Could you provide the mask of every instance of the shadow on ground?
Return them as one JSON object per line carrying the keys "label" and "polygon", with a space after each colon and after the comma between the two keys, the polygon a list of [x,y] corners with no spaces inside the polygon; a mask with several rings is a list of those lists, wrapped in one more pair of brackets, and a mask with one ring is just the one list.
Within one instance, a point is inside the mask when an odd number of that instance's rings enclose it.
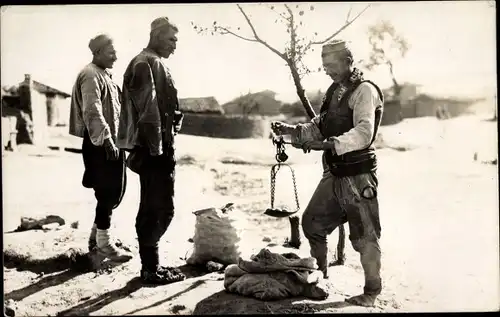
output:
{"label": "shadow on ground", "polygon": [[123,288],[111,291],[101,295],[94,299],[89,300],[83,303],[58,313],[57,316],[87,316],[92,313],[117,300],[123,299],[124,298],[136,291],[142,287],[142,283],[138,277],[136,277],[129,281]]}
{"label": "shadow on ground", "polygon": [[300,297],[274,301],[263,301],[253,298],[240,296],[240,295],[229,293],[224,290],[212,295],[200,301],[196,306],[192,315],[235,314],[294,314],[313,313],[330,309],[337,309],[347,307],[352,305],[344,301],[326,302],[310,303],[312,302],[302,303],[295,303],[299,301],[306,300],[306,298]]}
{"label": "shadow on ground", "polygon": [[6,294],[4,299],[8,300],[11,299],[15,301],[19,301],[44,289],[62,284],[74,278],[79,275],[90,272],[110,271],[111,269],[120,264],[111,262],[93,253],[88,253],[78,249],[71,248],[64,253],[56,255],[52,257],[39,259],[33,258],[29,255],[19,254],[11,250],[4,250],[4,268],[11,269],[15,269],[18,271],[28,271],[39,274],[40,279],[34,283]]}
{"label": "shadow on ground", "polygon": [[84,251],[80,249],[70,248],[66,252],[46,258],[34,258],[30,255],[20,254],[12,250],[4,250],[4,267],[10,269],[14,268],[19,271],[29,271],[40,274],[49,274],[63,271],[69,269],[74,272],[85,273],[115,266],[116,264],[107,261],[102,257],[94,253]]}
{"label": "shadow on ground", "polygon": [[196,288],[201,285],[202,285],[207,281],[203,280],[196,280],[189,286],[185,289],[179,292],[155,303],[139,309],[126,313],[125,315],[130,315],[135,314],[142,311],[156,307],[173,300],[178,297]]}
{"label": "shadow on ground", "polygon": [[[118,300],[124,299],[130,295],[143,287],[159,287],[157,286],[153,286],[143,285],[139,277],[136,277],[131,280],[121,289],[113,290],[101,295],[94,299],[89,300],[83,303],[58,313],[57,316],[87,316]],[[177,293],[148,306],[137,309],[126,314],[127,315],[134,314],[144,310],[156,307],[168,302],[188,292],[205,283],[205,280],[195,280],[192,284],[185,289]],[[185,274],[187,279],[199,277],[209,273],[203,267],[184,265],[177,268]]]}
{"label": "shadow on ground", "polygon": [[177,267],[186,277],[187,278],[194,278],[202,276],[210,273],[212,272],[208,272],[206,266],[200,265],[192,265],[187,264]]}
{"label": "shadow on ground", "polygon": [[20,301],[29,296],[30,296],[47,288],[59,285],[64,283],[79,275],[80,273],[69,270],[65,270],[67,271],[60,272],[54,275],[47,276],[42,278],[35,283],[9,293],[5,294],[5,300],[9,300]]}
{"label": "shadow on ground", "polygon": [[78,154],[82,153],[82,150],[78,148],[65,148],[61,149],[60,146],[48,146],[49,149],[55,151],[59,151],[63,150],[67,152],[74,153],[78,153]]}
{"label": "shadow on ground", "polygon": [[486,118],[481,120],[481,121],[486,122],[494,122],[498,121],[498,118],[496,117],[492,117],[490,118]]}

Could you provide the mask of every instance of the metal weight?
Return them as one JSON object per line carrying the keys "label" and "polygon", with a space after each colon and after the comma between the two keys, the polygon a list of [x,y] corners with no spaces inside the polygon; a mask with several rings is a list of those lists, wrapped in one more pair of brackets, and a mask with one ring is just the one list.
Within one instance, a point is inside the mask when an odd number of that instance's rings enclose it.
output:
{"label": "metal weight", "polygon": [[288,159],[288,155],[284,152],[282,152],[276,155],[278,155],[278,158],[280,162],[284,162]]}

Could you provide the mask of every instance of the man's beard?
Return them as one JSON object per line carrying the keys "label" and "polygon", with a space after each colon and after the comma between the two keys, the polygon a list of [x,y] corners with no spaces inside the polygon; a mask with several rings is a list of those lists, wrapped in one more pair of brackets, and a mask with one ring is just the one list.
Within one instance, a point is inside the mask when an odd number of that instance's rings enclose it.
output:
{"label": "man's beard", "polygon": [[350,76],[351,71],[349,70],[348,70],[341,74],[335,74],[334,76],[330,76],[335,83],[339,83],[342,82]]}
{"label": "man's beard", "polygon": [[330,76],[333,81],[333,82],[338,83],[342,81],[343,76],[336,74],[337,75],[332,75]]}
{"label": "man's beard", "polygon": [[168,58],[169,57],[173,54],[174,50],[173,49],[169,47],[170,48],[163,48],[158,50],[159,55],[164,58]]}

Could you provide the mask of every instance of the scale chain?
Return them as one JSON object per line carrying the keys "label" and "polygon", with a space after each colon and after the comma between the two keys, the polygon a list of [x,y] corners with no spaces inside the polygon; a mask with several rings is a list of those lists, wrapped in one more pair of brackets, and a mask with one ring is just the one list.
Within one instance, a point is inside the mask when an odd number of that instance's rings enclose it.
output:
{"label": "scale chain", "polygon": [[301,209],[300,208],[298,196],[298,193],[297,188],[295,175],[294,170],[290,167],[292,175],[292,178],[294,189],[295,198],[297,210]]}
{"label": "scale chain", "polygon": [[298,196],[298,192],[297,188],[295,175],[294,171],[292,167],[286,164],[284,164],[278,163],[271,168],[271,185],[270,183],[271,191],[271,208],[274,208],[275,192],[276,180],[276,176],[281,166],[281,165],[285,165],[289,167],[292,175],[293,186],[294,188],[294,193],[297,211],[298,209],[299,211],[300,207]]}
{"label": "scale chain", "polygon": [[279,163],[278,165],[274,165],[271,169],[271,208],[274,208],[275,190],[275,186],[277,170],[275,172],[275,167],[277,166],[279,171],[280,166]]}

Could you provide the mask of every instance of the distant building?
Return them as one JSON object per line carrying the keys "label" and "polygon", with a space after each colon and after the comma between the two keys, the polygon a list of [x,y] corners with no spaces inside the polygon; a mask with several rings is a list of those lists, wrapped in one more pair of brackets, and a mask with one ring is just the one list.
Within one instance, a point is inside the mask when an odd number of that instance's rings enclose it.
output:
{"label": "distant building", "polygon": [[239,97],[227,103],[222,106],[226,114],[237,115],[251,115],[272,116],[280,115],[280,110],[283,104],[282,102],[276,99],[276,93],[270,90],[266,90],[255,93],[249,93]]}
{"label": "distant building", "polygon": [[183,98],[179,99],[179,107],[182,112],[186,113],[209,114],[216,114],[220,115],[224,114],[224,110],[215,98],[216,97],[201,97],[199,98]]}
{"label": "distant building", "polygon": [[406,83],[402,85],[400,95],[400,99],[403,106],[409,103],[413,100],[419,95],[421,94],[421,87],[423,86],[416,84]]}
{"label": "distant building", "polygon": [[382,124],[385,125],[394,124],[399,122],[405,118],[413,117],[417,116],[417,111],[415,107],[415,101],[421,94],[421,84],[405,83],[401,84],[399,100],[396,100],[394,94],[394,88],[392,87],[382,90],[385,99],[384,108],[384,114],[382,120]]}
{"label": "distant building", "polygon": [[26,74],[24,81],[15,86],[7,88],[2,88],[2,115],[9,113],[17,117],[17,128],[19,132],[17,139],[17,143],[31,143],[39,145],[44,145],[47,137],[47,126],[66,125],[69,119],[69,111],[70,105],[69,100],[70,94],[33,80],[29,74]]}
{"label": "distant building", "polygon": [[[280,112],[286,116],[291,117],[302,117],[306,118],[304,122],[305,122],[311,119],[307,117],[307,114],[302,102],[298,100],[292,103],[284,103],[280,109]],[[323,100],[325,93],[320,90],[310,91],[306,93],[306,95],[315,113],[318,114],[320,111]],[[298,118],[296,118],[291,121],[303,122]]]}
{"label": "distant building", "polygon": [[[422,85],[410,83],[402,83],[400,89],[401,89],[400,94],[400,99],[401,105],[409,104],[412,100],[414,100],[417,96],[421,94],[421,89]],[[388,88],[383,90],[384,96],[386,100],[393,100],[394,98],[394,91],[393,87]]]}

